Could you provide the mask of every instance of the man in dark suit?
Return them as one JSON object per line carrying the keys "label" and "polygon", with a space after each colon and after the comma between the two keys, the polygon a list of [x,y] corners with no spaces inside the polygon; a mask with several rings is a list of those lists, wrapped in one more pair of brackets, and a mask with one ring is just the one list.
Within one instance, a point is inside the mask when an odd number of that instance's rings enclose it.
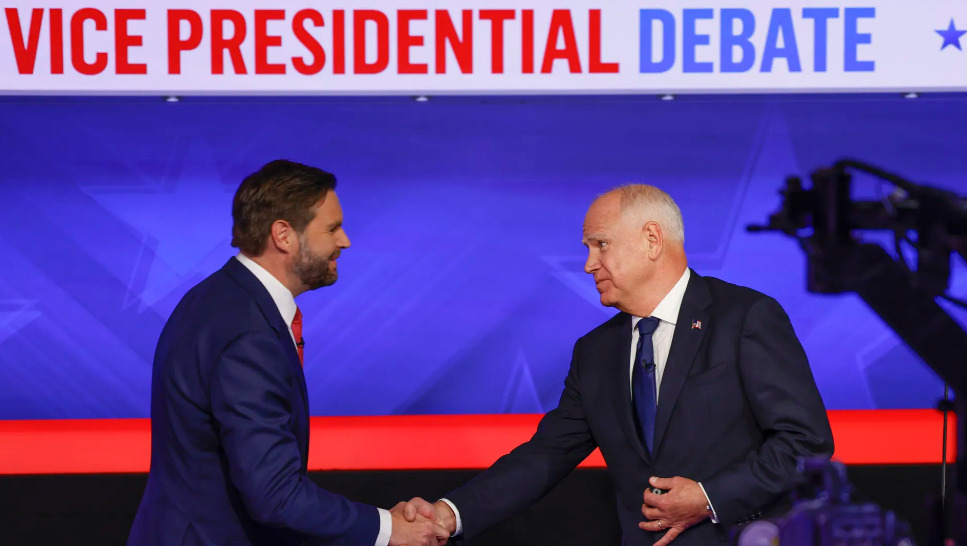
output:
{"label": "man in dark suit", "polygon": [[244,180],[233,199],[233,245],[241,250],[225,266],[189,291],[168,319],[157,345],[152,378],[152,454],[148,483],[128,540],[128,545],[281,545],[305,543],[372,546],[429,544],[447,533],[402,502],[390,511],[354,502],[316,486],[308,477],[309,410],[303,370],[302,317],[293,297],[337,281],[337,257],[351,244],[342,226],[343,218],[332,173],[281,159],[267,164]]}
{"label": "man in dark suit", "polygon": [[795,484],[797,457],[831,456],[833,441],[826,413],[803,350],[785,313],[775,300],[753,290],[689,271],[683,246],[684,234],[680,210],[668,195],[652,186],[636,185],[616,189],[596,199],[585,216],[583,243],[590,249],[585,271],[593,276],[603,305],[615,307],[621,312],[577,341],[559,405],[542,419],[534,436],[466,485],[434,504],[436,519],[459,539],[472,536],[540,499],[597,447],[602,450],[615,490],[624,545],[713,544],[725,540],[732,526],[778,513],[788,506],[785,497]]}

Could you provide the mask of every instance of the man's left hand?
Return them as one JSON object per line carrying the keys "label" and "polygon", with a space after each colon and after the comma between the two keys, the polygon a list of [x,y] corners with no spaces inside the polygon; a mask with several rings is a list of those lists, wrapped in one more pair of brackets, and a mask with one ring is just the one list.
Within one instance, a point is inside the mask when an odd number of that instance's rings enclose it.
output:
{"label": "man's left hand", "polygon": [[649,531],[668,531],[654,546],[664,546],[671,542],[687,528],[709,517],[707,498],[698,483],[690,479],[679,477],[668,478],[652,477],[649,480],[650,485],[658,489],[667,490],[667,492],[659,495],[647,490],[643,494],[642,514],[650,521],[639,522],[639,528]]}

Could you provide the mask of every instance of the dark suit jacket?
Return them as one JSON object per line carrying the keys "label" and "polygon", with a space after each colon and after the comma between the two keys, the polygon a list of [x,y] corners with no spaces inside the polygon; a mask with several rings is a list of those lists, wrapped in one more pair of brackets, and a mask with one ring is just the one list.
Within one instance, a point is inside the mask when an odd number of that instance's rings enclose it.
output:
{"label": "dark suit jacket", "polygon": [[[825,410],[803,350],[785,313],[776,301],[759,292],[692,273],[683,300],[661,384],[656,420],[654,457],[647,456],[637,434],[630,391],[629,369],[632,330],[630,314],[620,313],[577,341],[559,405],[543,417],[534,436],[466,485],[446,495],[460,511],[465,537],[470,537],[538,500],[595,449],[600,446],[616,491],[619,520],[625,545],[650,545],[662,535],[640,530],[642,497],[649,476],[684,477],[702,482],[720,520],[721,527],[706,520],[683,532],[673,543],[678,546],[720,543],[732,525],[777,511],[796,480],[796,459],[800,456],[831,456],[833,440]],[[701,321],[701,328],[693,328],[693,320]]]}
{"label": "dark suit jacket", "polygon": [[373,545],[380,527],[376,507],[359,504],[315,486],[307,476],[309,413],[304,375],[290,333],[269,293],[255,276],[234,257],[224,267],[188,292],[167,322],[158,343],[153,367],[151,411],[152,441],[151,466],[147,484],[127,545],[285,545],[308,541],[316,544]]}

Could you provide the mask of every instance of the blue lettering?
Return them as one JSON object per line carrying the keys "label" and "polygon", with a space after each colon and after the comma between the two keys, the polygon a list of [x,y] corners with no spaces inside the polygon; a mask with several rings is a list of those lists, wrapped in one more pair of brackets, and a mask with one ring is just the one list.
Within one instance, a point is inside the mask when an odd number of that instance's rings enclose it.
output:
{"label": "blue lettering", "polygon": [[827,54],[828,28],[827,24],[829,19],[839,18],[839,8],[803,8],[803,18],[814,19],[814,72],[825,72],[827,69]]}
{"label": "blue lettering", "polygon": [[708,73],[713,71],[713,62],[700,62],[695,60],[695,50],[697,45],[707,45],[711,42],[708,34],[697,34],[695,26],[697,19],[712,19],[714,15],[713,9],[683,9],[683,72],[688,73],[693,72]]}
{"label": "blue lettering", "polygon": [[[798,45],[796,24],[803,25],[797,30],[806,33],[805,26],[811,24],[813,28],[812,63],[807,70],[819,74],[836,68],[836,59],[830,60],[830,39],[838,44],[837,36],[831,36],[840,29],[836,24],[843,18],[843,71],[848,72],[871,72],[875,70],[875,61],[871,58],[861,58],[865,52],[867,57],[876,56],[872,47],[860,51],[860,46],[872,44],[872,31],[860,31],[860,25],[873,25],[860,20],[876,18],[876,7],[803,7],[794,14],[792,8],[772,8],[767,22],[757,21],[754,11],[744,8],[683,8],[679,15],[675,10],[652,8],[639,10],[639,73],[662,73],[671,71],[679,62],[677,47],[681,47],[681,73],[747,73],[759,66],[759,72],[770,73],[778,70],[791,73],[803,73],[802,60]],[[714,39],[718,39],[718,61],[713,53],[701,53],[714,46]],[[775,69],[777,61],[786,63],[784,68]]]}
{"label": "blue lettering", "polygon": [[875,68],[875,62],[871,60],[861,61],[857,59],[858,44],[871,44],[871,33],[859,33],[857,29],[857,18],[875,18],[875,8],[870,7],[866,8],[845,8],[844,13],[845,28],[844,39],[844,70],[848,72],[872,72]]}
{"label": "blue lettering", "polygon": [[[790,8],[774,8],[772,14],[763,52],[761,72],[771,72],[773,63],[776,58],[785,58],[790,72],[801,72],[801,66],[797,48],[791,12]],[[781,48],[778,44],[781,35],[783,44]]]}
{"label": "blue lettering", "polygon": [[[666,72],[674,65],[675,57],[675,20],[672,14],[666,10],[660,9],[641,9],[640,14],[640,73],[655,73]],[[657,61],[653,60],[652,43],[652,29],[655,21],[660,23],[662,35],[662,58]]]}
{"label": "blue lettering", "polygon": [[[746,9],[721,9],[721,24],[720,55],[722,72],[746,72],[753,67],[755,59],[755,49],[750,40],[755,28],[755,19],[753,13]],[[741,55],[738,61],[733,58],[733,54],[736,47],[740,49]],[[734,34],[736,21],[741,22],[741,29],[738,34]]]}

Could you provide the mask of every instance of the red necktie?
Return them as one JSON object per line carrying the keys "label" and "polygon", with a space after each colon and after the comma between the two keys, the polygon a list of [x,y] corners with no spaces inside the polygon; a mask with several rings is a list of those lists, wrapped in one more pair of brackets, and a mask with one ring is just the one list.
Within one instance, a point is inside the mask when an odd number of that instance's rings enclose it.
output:
{"label": "red necktie", "polygon": [[296,346],[300,362],[304,367],[304,342],[302,334],[302,313],[297,307],[296,312],[291,324],[292,333],[296,341]]}

